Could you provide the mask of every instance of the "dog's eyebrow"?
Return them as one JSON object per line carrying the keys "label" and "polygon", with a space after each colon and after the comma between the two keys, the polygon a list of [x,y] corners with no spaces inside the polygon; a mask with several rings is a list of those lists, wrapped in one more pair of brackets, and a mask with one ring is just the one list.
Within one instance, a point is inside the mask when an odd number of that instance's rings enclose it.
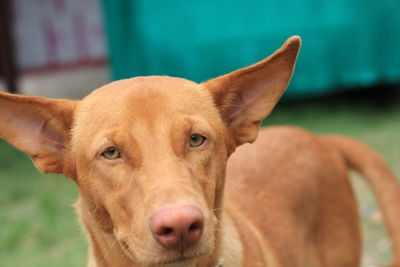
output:
{"label": "dog's eyebrow", "polygon": [[188,134],[196,133],[201,134],[206,134],[210,136],[208,137],[215,137],[214,134],[214,132],[211,126],[208,121],[197,117],[191,116],[187,116],[185,119],[190,126],[191,127],[187,130]]}

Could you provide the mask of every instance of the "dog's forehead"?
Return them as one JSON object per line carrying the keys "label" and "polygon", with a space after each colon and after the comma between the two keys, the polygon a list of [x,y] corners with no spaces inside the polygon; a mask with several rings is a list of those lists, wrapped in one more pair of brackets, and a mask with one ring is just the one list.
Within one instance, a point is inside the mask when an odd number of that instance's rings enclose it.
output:
{"label": "dog's forehead", "polygon": [[125,119],[127,115],[150,120],[161,116],[178,116],[181,114],[194,114],[198,116],[205,114],[209,115],[217,113],[210,93],[197,83],[184,79],[165,76],[147,76],[117,81],[104,86],[96,90],[81,101],[80,106],[79,119],[87,120],[82,117],[86,117],[91,121],[111,119],[116,120]]}
{"label": "dog's forehead", "polygon": [[[142,94],[144,90],[153,90],[166,91],[166,92],[175,90],[186,89],[185,91],[192,89],[196,89],[200,86],[196,83],[182,78],[171,77],[167,76],[144,76],[142,77],[138,77],[126,79],[115,81],[103,86],[98,89],[94,91],[85,98],[84,101],[89,101],[95,98],[97,99],[111,95],[115,97],[122,94],[126,97],[130,95],[133,96],[137,95],[138,96]],[[117,90],[119,94],[116,93]]]}
{"label": "dog's forehead", "polygon": [[188,101],[194,104],[204,102],[204,100],[198,98],[207,98],[208,93],[198,84],[194,82],[185,79],[165,76],[146,76],[116,81],[106,85],[96,90],[82,100],[83,106],[88,106],[94,108],[105,105],[109,106],[113,103],[120,105],[129,105],[133,102],[136,102],[136,106],[143,105],[160,104],[161,101],[166,101],[172,104],[179,101],[181,105]]}

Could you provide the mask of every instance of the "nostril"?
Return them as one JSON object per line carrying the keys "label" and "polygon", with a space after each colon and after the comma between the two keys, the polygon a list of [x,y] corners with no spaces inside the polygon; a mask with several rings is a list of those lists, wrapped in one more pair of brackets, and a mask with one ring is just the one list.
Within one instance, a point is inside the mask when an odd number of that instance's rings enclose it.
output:
{"label": "nostril", "polygon": [[198,242],[203,232],[203,224],[202,220],[200,220],[190,224],[189,228],[187,228],[187,232],[186,234],[185,241],[186,245],[190,246]]}
{"label": "nostril", "polygon": [[196,232],[194,231],[201,230],[203,228],[201,223],[199,222],[194,222],[196,223],[192,223],[189,227],[188,231],[190,232],[188,233],[192,232]]}
{"label": "nostril", "polygon": [[167,227],[165,227],[161,229],[160,233],[157,234],[161,235],[169,235],[173,233],[174,232],[173,228]]}

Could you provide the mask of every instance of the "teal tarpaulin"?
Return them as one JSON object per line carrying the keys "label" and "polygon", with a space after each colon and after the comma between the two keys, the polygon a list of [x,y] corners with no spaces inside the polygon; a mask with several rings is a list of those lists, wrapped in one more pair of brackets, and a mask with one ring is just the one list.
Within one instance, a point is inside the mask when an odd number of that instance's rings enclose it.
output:
{"label": "teal tarpaulin", "polygon": [[200,82],[248,65],[263,59],[277,49],[290,35],[300,35],[303,40],[303,46],[292,83],[287,93],[288,96],[311,95],[319,94],[346,87],[366,86],[381,82],[400,82],[400,0],[337,0],[333,1],[309,0],[279,0],[274,1],[250,0],[246,1],[232,0],[204,0],[200,1],[178,0],[103,0],[103,5],[111,68],[114,79],[145,75],[166,75],[182,77]]}

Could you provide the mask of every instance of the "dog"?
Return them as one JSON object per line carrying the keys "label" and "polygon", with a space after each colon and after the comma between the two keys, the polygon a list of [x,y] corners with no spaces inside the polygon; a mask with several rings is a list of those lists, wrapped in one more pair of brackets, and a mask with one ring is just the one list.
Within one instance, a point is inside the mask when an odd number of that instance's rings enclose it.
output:
{"label": "dog", "polygon": [[361,244],[359,220],[356,202],[348,178],[348,169],[352,168],[364,174],[377,195],[393,244],[393,266],[400,266],[400,187],[393,174],[378,155],[360,142],[344,137],[334,135],[318,137],[295,127],[270,127],[260,131],[260,123],[272,110],[290,81],[300,47],[300,38],[295,36],[288,39],[281,48],[264,60],[253,65],[199,84],[183,79],[164,76],[139,77],[113,82],[98,89],[80,101],[60,100],[0,93],[0,136],[30,156],[37,168],[44,173],[60,173],[76,182],[80,196],[76,204],[77,212],[86,231],[90,245],[88,267],[179,266],[215,267],[219,266],[274,267],[320,266],[327,267],[352,267],[360,265]]}

